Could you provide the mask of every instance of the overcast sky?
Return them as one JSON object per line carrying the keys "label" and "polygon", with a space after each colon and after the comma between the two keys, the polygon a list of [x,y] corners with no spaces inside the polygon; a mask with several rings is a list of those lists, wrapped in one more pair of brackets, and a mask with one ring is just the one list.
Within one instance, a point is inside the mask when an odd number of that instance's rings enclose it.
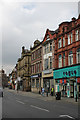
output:
{"label": "overcast sky", "polygon": [[[0,56],[1,54],[1,48],[2,50],[2,62],[3,68],[6,72],[8,74],[10,73],[16,64],[18,59],[21,55],[21,50],[22,46],[25,46],[25,48],[29,49],[31,44],[32,46],[33,44],[33,43],[36,39],[40,39],[38,40],[42,41],[42,38],[43,39],[47,28],[51,30],[55,30],[57,29],[59,24],[64,21],[71,21],[71,18],[74,17],[78,18],[78,2],[45,2],[47,1],[41,2],[25,2],[28,0],[26,0],[23,2],[14,2],[16,1],[12,2],[9,0],[2,0],[0,6],[1,9],[2,7],[2,14],[0,14],[0,18],[2,18],[0,21],[0,28],[3,28],[1,29],[0,30],[0,46],[1,44],[1,37],[2,39],[2,45],[0,48]],[[1,65],[1,60],[0,62],[0,67]],[[1,33],[2,31],[2,35]]]}

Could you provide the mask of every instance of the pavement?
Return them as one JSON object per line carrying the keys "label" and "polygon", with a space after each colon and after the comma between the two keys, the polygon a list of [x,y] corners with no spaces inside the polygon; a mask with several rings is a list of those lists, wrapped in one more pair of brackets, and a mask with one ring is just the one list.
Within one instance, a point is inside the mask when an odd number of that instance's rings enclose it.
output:
{"label": "pavement", "polygon": [[13,89],[4,88],[10,92],[14,92],[15,94],[19,94],[25,96],[27,96],[39,99],[46,101],[57,101],[68,102],[74,104],[78,104],[79,100],[76,102],[74,98],[61,97],[61,100],[56,100],[55,96],[51,96],[48,92],[48,98],[45,92],[43,97],[41,94],[30,92],[22,91],[18,91],[18,92],[15,90],[11,90]]}

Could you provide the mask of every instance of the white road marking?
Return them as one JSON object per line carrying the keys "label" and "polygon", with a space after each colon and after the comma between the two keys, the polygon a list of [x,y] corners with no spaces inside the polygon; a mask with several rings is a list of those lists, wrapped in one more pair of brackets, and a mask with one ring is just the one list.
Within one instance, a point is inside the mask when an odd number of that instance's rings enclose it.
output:
{"label": "white road marking", "polygon": [[22,104],[26,104],[18,100],[15,100],[18,102]]}
{"label": "white road marking", "polygon": [[67,118],[76,119],[68,115],[61,115],[58,117],[69,117]]}
{"label": "white road marking", "polygon": [[49,110],[41,108],[36,106],[30,105],[30,106],[38,109],[43,110],[47,112],[49,112]]}

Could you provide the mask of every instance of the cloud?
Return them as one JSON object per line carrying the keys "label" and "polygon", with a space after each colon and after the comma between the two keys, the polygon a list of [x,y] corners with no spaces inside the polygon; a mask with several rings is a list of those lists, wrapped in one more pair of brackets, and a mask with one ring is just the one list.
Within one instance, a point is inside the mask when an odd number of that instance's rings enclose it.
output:
{"label": "cloud", "polygon": [[32,43],[37,39],[43,40],[42,39],[44,36],[47,28],[53,30],[57,29],[59,24],[64,21],[70,21],[72,17],[78,17],[78,12],[77,14],[78,9],[78,5],[75,1],[75,3],[61,2],[63,3],[57,2],[20,2],[15,2],[12,0],[11,1],[13,2],[9,2],[10,0],[9,1],[3,0],[2,5],[2,25],[1,23],[2,29],[2,58],[3,66],[6,70],[8,74],[9,73],[16,63],[18,58],[20,57],[21,53],[21,49],[23,45],[28,49],[31,47],[29,46],[34,44]]}

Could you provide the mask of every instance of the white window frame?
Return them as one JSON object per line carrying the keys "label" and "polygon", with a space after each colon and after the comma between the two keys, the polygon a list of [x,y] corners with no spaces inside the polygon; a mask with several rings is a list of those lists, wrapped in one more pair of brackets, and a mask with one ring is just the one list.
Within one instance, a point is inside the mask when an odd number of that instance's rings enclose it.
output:
{"label": "white window frame", "polygon": [[62,67],[62,57],[63,56],[59,55],[59,59],[58,64],[59,68]]}
{"label": "white window frame", "polygon": [[77,63],[80,63],[80,48],[78,48],[76,54],[76,59]]}
{"label": "white window frame", "polygon": [[61,37],[58,42],[58,48],[61,48],[62,46]]}
{"label": "white window frame", "polygon": [[78,41],[79,34],[77,29],[75,32],[76,32],[75,35],[75,41]]}
{"label": "white window frame", "polygon": [[63,37],[63,47],[65,47],[65,37]]}
{"label": "white window frame", "polygon": [[[68,65],[72,65],[73,63],[73,53],[69,53],[68,58]],[[72,51],[71,50],[71,52],[72,52]]]}
{"label": "white window frame", "polygon": [[70,35],[68,33],[68,46],[70,43]]}

